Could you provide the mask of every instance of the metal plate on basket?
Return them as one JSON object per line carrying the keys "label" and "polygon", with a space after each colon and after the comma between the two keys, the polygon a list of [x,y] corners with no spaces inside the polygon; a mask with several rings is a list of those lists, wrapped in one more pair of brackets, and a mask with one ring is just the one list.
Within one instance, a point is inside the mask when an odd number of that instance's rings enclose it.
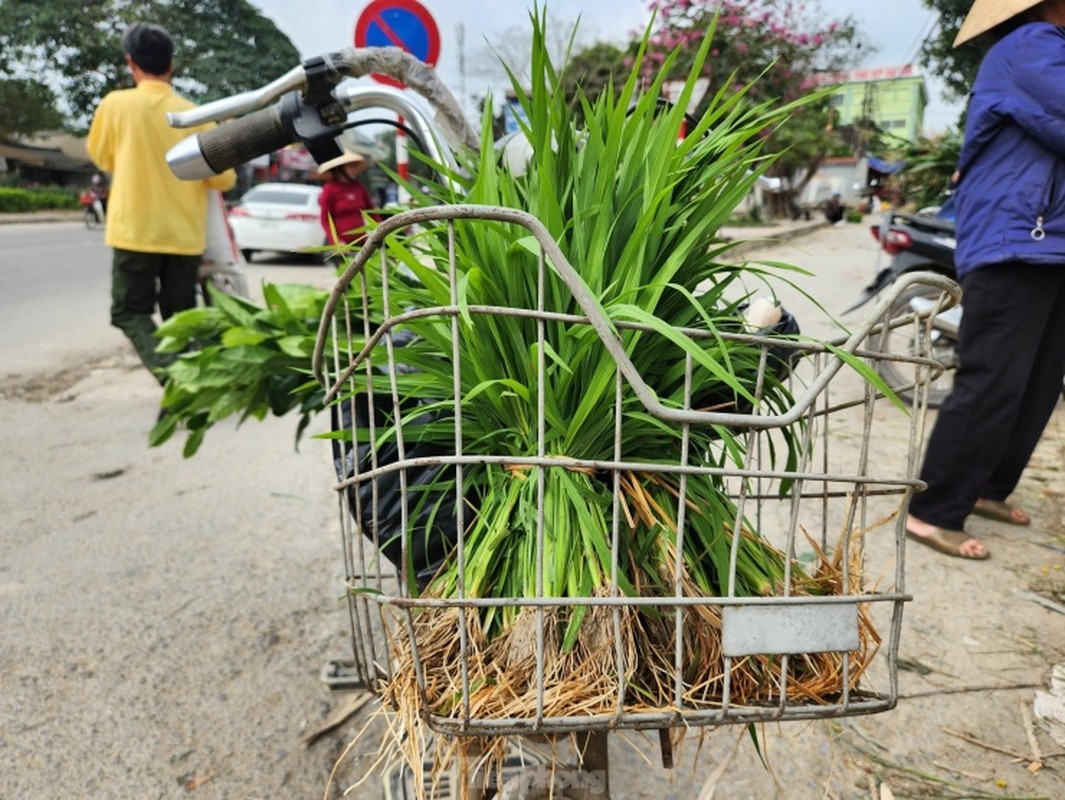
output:
{"label": "metal plate on basket", "polygon": [[732,657],[759,655],[778,655],[819,652],[839,652],[856,650],[859,646],[858,613],[856,604],[790,603],[786,605],[727,605],[722,608],[722,645],[725,656]]}

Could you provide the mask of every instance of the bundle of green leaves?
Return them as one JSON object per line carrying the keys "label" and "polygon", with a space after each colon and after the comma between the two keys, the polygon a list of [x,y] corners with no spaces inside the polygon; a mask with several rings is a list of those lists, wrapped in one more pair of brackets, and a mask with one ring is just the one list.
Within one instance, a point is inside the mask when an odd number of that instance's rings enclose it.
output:
{"label": "bundle of green leaves", "polygon": [[329,293],[311,286],[264,284],[265,306],[208,287],[210,304],[176,314],[161,325],[157,333],[160,338],[159,351],[181,355],[166,369],[167,376],[162,403],[164,413],[149,434],[149,444],[158,447],[183,427],[189,432],[182,451],[187,458],[195,454],[209,429],[218,422],[236,414],[241,422],[249,418],[261,420],[271,413],[281,416],[295,410],[300,415],[296,439],[323,408],[324,390],[311,374],[311,360],[319,322]]}

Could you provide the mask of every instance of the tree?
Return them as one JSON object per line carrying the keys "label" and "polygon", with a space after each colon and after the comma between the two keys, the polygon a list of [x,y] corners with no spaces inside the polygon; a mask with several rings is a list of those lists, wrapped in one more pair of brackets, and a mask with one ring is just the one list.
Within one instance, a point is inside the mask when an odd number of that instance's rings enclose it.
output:
{"label": "tree", "polygon": [[609,85],[618,92],[631,71],[631,53],[609,43],[599,42],[575,54],[565,62],[561,74],[561,84],[575,114],[581,116],[580,105],[574,102],[579,87],[584,96],[593,103]]}
{"label": "tree", "polygon": [[144,0],[135,4],[124,0],[84,0],[80,4],[61,0],[0,0],[0,78],[15,78],[30,75],[49,76],[60,108],[73,128],[84,128],[100,98],[112,89],[130,85],[120,47],[121,33],[130,22],[149,20],[166,26],[175,38],[175,85],[185,94],[200,102],[254,88],[284,73],[300,62],[299,52],[278,28],[246,0]]}
{"label": "tree", "polygon": [[[617,90],[631,69],[631,43],[627,50],[603,41],[584,47],[584,31],[579,20],[565,20],[547,14],[544,46],[554,65],[560,65],[561,83],[572,108],[579,120],[582,113],[576,98],[576,87],[580,85],[586,97],[594,101],[607,84],[612,84]],[[491,86],[510,88],[509,70],[521,84],[527,83],[532,47],[526,26],[510,27],[495,36],[471,61],[471,72],[489,81]],[[499,137],[504,133],[504,120],[493,92],[489,89],[475,99],[479,117],[491,98],[493,103],[493,130]]]}
{"label": "tree", "polygon": [[0,79],[0,108],[4,108],[4,113],[0,117],[0,140],[29,136],[44,131],[55,130],[61,127],[63,120],[62,115],[55,109],[55,96],[50,88],[38,82],[26,79]]}
{"label": "tree", "polygon": [[[528,81],[532,48],[526,25],[522,24],[508,28],[497,34],[479,50],[475,52],[470,60],[470,72],[497,86],[509,86],[508,70],[516,75],[522,84]],[[579,26],[576,20],[565,20],[548,14],[545,46],[554,64],[564,64],[568,53],[579,44]]]}
{"label": "tree", "polygon": [[[751,101],[788,102],[809,94],[819,84],[826,83],[826,77],[844,71],[855,63],[860,40],[857,24],[852,16],[829,22],[817,3],[798,0],[657,0],[650,5],[656,13],[651,43],[650,62],[652,69],[664,62],[668,52],[681,48],[672,73],[679,78],[689,69],[691,56],[716,20],[713,48],[701,74],[710,82],[699,113],[717,92],[748,91]],[[809,181],[833,144],[830,110],[827,102],[810,104],[775,132],[766,132],[768,152],[783,153],[771,173],[786,180],[791,189],[779,195],[772,213],[779,214],[791,205],[793,196],[803,189],[791,179],[801,170]]]}
{"label": "tree", "polygon": [[962,138],[960,133],[949,131],[933,137],[920,137],[915,141],[907,144],[900,150],[899,157],[906,165],[900,174],[906,197],[918,207],[941,203],[945,193],[951,185],[950,179],[960,156]]}
{"label": "tree", "polygon": [[923,42],[921,52],[921,64],[937,75],[942,81],[949,95],[956,99],[965,97],[973,84],[979,65],[991,41],[989,36],[982,36],[956,49],[952,46],[962,23],[972,4],[970,0],[922,0],[924,6],[938,13],[939,19],[935,30]]}

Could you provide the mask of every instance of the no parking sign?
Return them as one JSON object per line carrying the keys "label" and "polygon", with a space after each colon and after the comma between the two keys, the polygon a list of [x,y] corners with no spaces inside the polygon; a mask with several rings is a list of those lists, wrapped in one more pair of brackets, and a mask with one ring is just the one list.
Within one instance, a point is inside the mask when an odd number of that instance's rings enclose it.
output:
{"label": "no parking sign", "polygon": [[[357,19],[354,36],[355,47],[399,47],[429,65],[435,67],[440,51],[440,35],[435,21],[429,11],[416,0],[372,0],[361,13]],[[401,83],[390,77],[375,73],[370,76],[379,82],[402,88]]]}

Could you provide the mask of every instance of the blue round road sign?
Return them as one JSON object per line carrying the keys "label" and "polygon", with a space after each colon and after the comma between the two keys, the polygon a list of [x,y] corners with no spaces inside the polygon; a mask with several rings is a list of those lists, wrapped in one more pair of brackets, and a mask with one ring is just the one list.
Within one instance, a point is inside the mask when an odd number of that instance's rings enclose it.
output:
{"label": "blue round road sign", "polygon": [[[416,0],[372,0],[358,17],[355,28],[354,41],[356,47],[399,47],[431,66],[436,65],[440,49],[440,37],[436,23],[429,11]],[[389,77],[375,73],[371,77],[380,82],[396,86],[403,85]]]}

